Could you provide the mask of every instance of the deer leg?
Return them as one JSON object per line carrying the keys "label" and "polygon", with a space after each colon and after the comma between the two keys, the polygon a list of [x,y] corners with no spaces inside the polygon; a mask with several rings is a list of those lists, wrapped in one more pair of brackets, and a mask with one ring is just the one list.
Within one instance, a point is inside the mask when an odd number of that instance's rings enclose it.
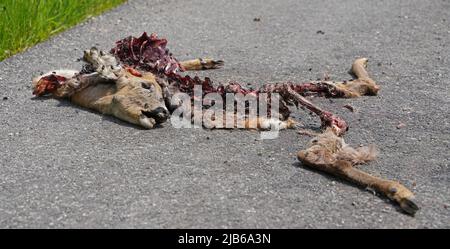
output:
{"label": "deer leg", "polygon": [[351,72],[356,76],[355,80],[334,83],[337,91],[341,91],[343,93],[343,97],[351,98],[353,97],[357,97],[365,95],[377,95],[380,88],[373,79],[371,79],[366,69],[368,61],[368,58],[360,58],[356,59],[352,65]]}
{"label": "deer leg", "polygon": [[323,95],[327,97],[342,98],[353,98],[362,96],[367,95],[377,95],[380,88],[375,81],[371,79],[366,69],[367,65],[368,59],[364,58],[360,58],[355,60],[352,66],[351,72],[356,76],[356,79],[348,81],[342,81],[338,82],[326,80],[313,81],[309,82],[299,83],[290,83],[291,87],[298,93],[303,95],[312,94]]}
{"label": "deer leg", "polygon": [[199,59],[194,59],[180,62],[180,63],[184,69],[184,70],[188,71],[201,70],[216,69],[221,67],[224,65],[224,61],[220,60],[216,60],[205,58],[197,58]]}
{"label": "deer leg", "polygon": [[366,150],[356,150],[346,145],[343,139],[337,136],[331,129],[327,129],[325,132],[312,139],[308,148],[304,150],[299,151],[297,155],[298,159],[305,165],[310,167],[350,181],[364,187],[370,187],[383,194],[392,200],[398,203],[403,210],[408,214],[413,215],[417,212],[419,208],[414,202],[414,197],[413,193],[401,184],[395,181],[387,180],[373,176],[354,167],[355,164],[367,162],[374,159],[375,155],[370,149]]}
{"label": "deer leg", "polygon": [[362,186],[372,188],[381,193],[385,195],[392,200],[398,203],[403,210],[408,214],[413,215],[417,212],[419,208],[414,202],[414,196],[412,192],[404,186],[398,182],[384,179],[377,177],[371,175],[350,165],[346,162],[342,162],[338,161],[337,164],[338,165],[336,174],[337,174],[350,181]]}

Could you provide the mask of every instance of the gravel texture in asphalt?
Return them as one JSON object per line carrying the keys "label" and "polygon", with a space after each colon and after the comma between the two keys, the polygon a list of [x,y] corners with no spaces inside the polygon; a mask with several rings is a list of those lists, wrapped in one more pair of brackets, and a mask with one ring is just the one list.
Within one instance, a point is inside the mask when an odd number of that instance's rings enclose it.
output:
{"label": "gravel texture in asphalt", "polygon": [[[450,228],[450,112],[450,15],[450,0],[371,1],[277,0],[267,1],[201,0],[185,1],[177,0],[153,1],[135,0],[123,5],[0,63],[0,227],[76,228],[81,227],[102,228],[106,227],[185,228],[417,228]],[[211,57],[225,60],[224,69],[196,73],[201,76],[209,76],[217,82],[235,80],[251,84],[256,87],[265,83],[290,80],[297,81],[320,78],[327,72],[333,79],[349,79],[348,71],[354,59],[361,56],[370,58],[369,71],[382,88],[379,96],[350,99],[312,99],[315,103],[342,116],[351,125],[345,140],[352,145],[375,143],[381,152],[378,160],[362,167],[372,174],[399,180],[415,192],[421,209],[414,218],[403,214],[396,205],[385,198],[332,177],[308,169],[296,163],[296,153],[311,138],[296,134],[295,130],[283,131],[276,140],[259,140],[259,132],[192,129],[175,129],[168,123],[161,129],[144,130],[109,117],[76,107],[66,101],[31,97],[31,77],[53,69],[64,68],[79,69],[82,50],[95,46],[106,50],[112,47],[115,41],[129,35],[140,35],[143,31],[154,32],[169,39],[169,48],[180,59]],[[306,124],[315,127],[319,126],[319,120],[303,111],[296,111],[296,117]],[[347,104],[354,106],[355,113],[342,107]]]}

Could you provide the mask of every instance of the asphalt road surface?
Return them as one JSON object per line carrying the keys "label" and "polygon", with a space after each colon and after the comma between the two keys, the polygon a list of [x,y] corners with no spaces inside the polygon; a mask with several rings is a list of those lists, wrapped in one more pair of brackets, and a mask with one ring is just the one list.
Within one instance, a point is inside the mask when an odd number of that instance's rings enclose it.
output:
{"label": "asphalt road surface", "polygon": [[[133,227],[158,228],[450,228],[450,113],[450,46],[450,0],[368,1],[301,1],[297,0],[249,1],[184,1],[178,0],[152,1],[136,0],[78,26],[24,52],[0,63],[0,228],[81,228],[128,228]],[[297,163],[295,154],[311,138],[299,135],[294,130],[284,131],[276,140],[260,140],[258,131],[212,131],[201,129],[175,129],[169,123],[160,129],[144,130],[109,117],[76,107],[65,101],[32,97],[30,85],[32,77],[42,72],[60,68],[79,69],[82,50],[95,46],[107,50],[119,39],[129,35],[140,35],[143,31],[154,32],[169,39],[169,48],[180,59],[211,57],[226,60],[224,69],[197,73],[220,82],[235,80],[257,86],[264,83],[290,80],[297,81],[320,78],[327,72],[333,79],[349,79],[348,70],[353,60],[361,55],[370,59],[369,72],[382,87],[379,96],[354,99],[312,99],[315,103],[342,116],[351,124],[346,140],[353,145],[375,143],[380,150],[379,160],[361,167],[372,174],[398,180],[415,192],[421,209],[414,218],[406,215],[388,199],[324,174],[310,170]],[[297,110],[296,117],[310,127],[319,127],[319,119]],[[342,107],[346,104],[353,105],[355,113]]]}

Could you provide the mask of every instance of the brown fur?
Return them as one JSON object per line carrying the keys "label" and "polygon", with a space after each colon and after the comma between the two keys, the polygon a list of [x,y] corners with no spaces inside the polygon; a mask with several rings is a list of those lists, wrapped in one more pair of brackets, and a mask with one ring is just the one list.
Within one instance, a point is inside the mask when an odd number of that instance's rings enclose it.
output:
{"label": "brown fur", "polygon": [[[165,106],[161,87],[160,86],[153,75],[149,73],[139,77],[132,74],[125,70],[122,70],[114,81],[102,78],[97,75],[84,76],[77,79],[71,79],[64,85],[57,90],[53,95],[62,98],[67,98],[76,105],[95,110],[103,114],[112,115],[122,120],[147,128],[153,128],[155,124],[164,122],[168,117],[169,114]],[[156,114],[161,116],[153,116],[149,114],[158,108],[164,112]],[[37,85],[41,77],[33,79],[33,85]],[[64,71],[56,73],[64,74]]]}
{"label": "brown fur", "polygon": [[356,164],[362,164],[376,159],[377,151],[373,145],[361,147],[356,149],[346,144],[343,138],[336,135],[332,128],[328,128],[325,132],[312,139],[307,148],[298,152],[297,157],[303,164],[315,169],[326,172],[345,179],[365,187],[369,187],[374,189],[400,204],[400,207],[407,213],[414,215],[418,208],[414,201],[414,196],[412,192],[398,182],[387,180],[372,176],[354,167]]}

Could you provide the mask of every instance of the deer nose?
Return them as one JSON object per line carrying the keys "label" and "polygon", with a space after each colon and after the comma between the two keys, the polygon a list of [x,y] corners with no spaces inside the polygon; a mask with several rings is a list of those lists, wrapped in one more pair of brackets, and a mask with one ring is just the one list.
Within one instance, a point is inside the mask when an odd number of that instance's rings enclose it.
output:
{"label": "deer nose", "polygon": [[149,112],[144,112],[144,114],[148,117],[153,118],[157,123],[161,123],[165,122],[168,118],[169,117],[169,113],[167,109],[163,107],[159,107]]}

